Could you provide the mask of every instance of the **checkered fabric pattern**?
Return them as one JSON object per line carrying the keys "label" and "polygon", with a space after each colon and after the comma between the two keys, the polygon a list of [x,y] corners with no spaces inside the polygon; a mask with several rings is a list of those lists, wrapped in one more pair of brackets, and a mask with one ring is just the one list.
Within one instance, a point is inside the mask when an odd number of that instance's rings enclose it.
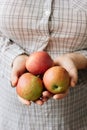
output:
{"label": "checkered fabric pattern", "polygon": [[23,53],[30,54],[35,51],[44,50],[48,52],[52,57],[53,59],[62,54],[73,52],[78,52],[82,54],[87,58],[87,0],[30,0],[0,0],[0,130],[87,130],[87,70],[80,70],[78,75],[79,77],[78,83],[75,88],[70,88],[70,92],[69,92],[68,96],[61,100],[55,100],[51,99],[46,103],[42,106],[35,105],[34,103],[29,107],[21,104],[18,100],[15,90],[11,88],[10,82],[11,66],[13,61],[15,57]]}

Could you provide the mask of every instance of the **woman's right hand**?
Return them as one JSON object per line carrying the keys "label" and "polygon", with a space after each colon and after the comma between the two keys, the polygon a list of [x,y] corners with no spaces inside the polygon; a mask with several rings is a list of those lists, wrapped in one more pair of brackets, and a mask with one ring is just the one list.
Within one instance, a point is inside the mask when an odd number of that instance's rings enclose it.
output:
{"label": "woman's right hand", "polygon": [[[19,77],[25,72],[26,72],[26,69],[25,64],[28,57],[27,55],[20,55],[14,59],[12,67],[11,80],[11,85],[12,87],[16,87]],[[29,105],[30,103],[30,101],[27,101],[18,96],[19,101],[21,101],[21,103]]]}
{"label": "woman's right hand", "polygon": [[[13,63],[11,77],[11,83],[12,87],[16,87],[19,77],[25,72],[26,72],[26,68],[25,64],[28,57],[27,55],[21,55],[17,57],[16,57]],[[45,104],[43,103],[46,102],[50,96],[50,94],[47,94],[47,96],[44,96],[34,102],[35,103],[39,105]],[[24,104],[29,105],[31,104],[31,101],[28,101],[24,99],[19,96],[18,97],[19,101]]]}
{"label": "woman's right hand", "polygon": [[16,86],[19,78],[25,71],[26,73],[26,69],[25,64],[28,57],[27,55],[20,55],[14,59],[12,67],[11,80],[11,84],[14,88]]}

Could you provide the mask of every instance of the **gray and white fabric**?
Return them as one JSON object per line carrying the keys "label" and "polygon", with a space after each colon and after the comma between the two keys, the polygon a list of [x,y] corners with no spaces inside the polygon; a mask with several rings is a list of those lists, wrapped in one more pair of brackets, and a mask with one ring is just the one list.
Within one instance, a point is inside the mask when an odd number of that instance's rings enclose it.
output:
{"label": "gray and white fabric", "polygon": [[77,84],[75,88],[70,88],[70,92],[69,92],[68,96],[61,100],[56,100],[50,99],[48,102],[41,106],[39,106],[33,103],[29,107],[24,105],[19,102],[16,93],[15,88],[11,88],[10,80],[11,68],[12,63],[15,57],[23,53],[30,54],[35,51],[44,50],[48,52],[52,57],[53,59],[58,56],[62,54],[73,52],[78,52],[82,54],[87,58],[87,0],[30,0],[0,0],[0,130],[87,130],[87,70],[79,70],[79,79]]}

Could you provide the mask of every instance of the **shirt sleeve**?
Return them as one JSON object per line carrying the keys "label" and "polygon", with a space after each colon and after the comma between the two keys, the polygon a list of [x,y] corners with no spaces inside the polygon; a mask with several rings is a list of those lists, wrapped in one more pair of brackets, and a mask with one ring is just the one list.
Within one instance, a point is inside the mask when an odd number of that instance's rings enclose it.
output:
{"label": "shirt sleeve", "polygon": [[15,58],[17,56],[21,54],[24,54],[25,53],[24,49],[19,46],[15,43],[6,38],[2,37],[0,37],[0,58],[2,59],[3,63],[10,67],[12,66],[13,61]]}

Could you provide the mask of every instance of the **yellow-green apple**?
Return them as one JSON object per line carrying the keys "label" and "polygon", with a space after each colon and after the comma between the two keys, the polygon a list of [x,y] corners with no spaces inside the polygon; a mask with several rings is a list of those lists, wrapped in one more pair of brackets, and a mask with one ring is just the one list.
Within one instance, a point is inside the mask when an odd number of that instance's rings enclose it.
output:
{"label": "yellow-green apple", "polygon": [[41,73],[41,75],[49,68],[53,66],[53,64],[54,64],[52,59],[48,53],[44,51],[36,51],[38,52],[33,52],[28,58],[26,62],[26,67],[29,72],[35,75],[40,75]]}
{"label": "yellow-green apple", "polygon": [[16,91],[19,96],[27,100],[35,101],[36,99],[37,101],[38,97],[39,99],[42,94],[43,88],[43,83],[41,79],[39,77],[32,74],[28,72],[25,73],[19,77],[19,79],[16,87]]}
{"label": "yellow-green apple", "polygon": [[43,81],[44,85],[48,91],[54,94],[62,93],[66,91],[69,87],[70,77],[68,73],[63,67],[59,66],[54,66],[50,68],[44,73],[43,77]]}

